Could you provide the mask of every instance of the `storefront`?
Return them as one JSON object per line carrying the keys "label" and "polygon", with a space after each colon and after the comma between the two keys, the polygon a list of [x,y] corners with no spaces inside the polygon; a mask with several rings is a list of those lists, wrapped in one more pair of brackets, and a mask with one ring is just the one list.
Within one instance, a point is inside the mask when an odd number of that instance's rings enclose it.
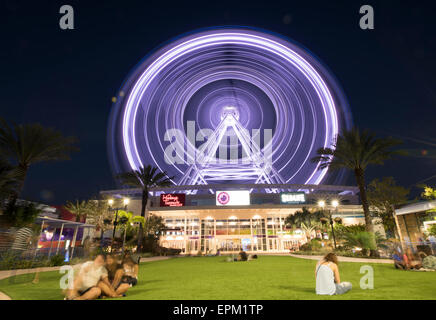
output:
{"label": "storefront", "polygon": [[[215,254],[218,250],[222,252],[238,252],[242,250],[249,252],[284,253],[297,248],[308,240],[301,230],[291,230],[286,227],[285,220],[287,216],[291,215],[305,207],[317,209],[318,200],[323,199],[329,204],[332,199],[339,200],[340,205],[334,208],[328,205],[323,209],[331,211],[334,217],[341,217],[344,224],[364,223],[362,210],[358,200],[355,187],[327,186],[275,185],[210,185],[208,186],[180,186],[168,188],[159,188],[152,189],[149,203],[147,208],[148,214],[162,217],[167,227],[160,239],[160,246],[168,248],[176,248],[187,254],[195,254],[200,251],[204,254]],[[108,194],[131,197],[129,208],[136,214],[140,213],[141,202],[134,190],[116,190],[103,192]]]}
{"label": "storefront", "polygon": [[[222,252],[238,252],[242,250],[249,252],[288,252],[306,242],[306,238],[301,230],[291,230],[286,228],[285,220],[287,216],[302,208],[291,208],[287,207],[281,208],[270,206],[262,208],[258,206],[252,206],[248,208],[203,208],[171,210],[160,208],[149,208],[149,214],[162,216],[168,228],[161,237],[160,245],[164,247],[182,249],[182,252],[193,254],[198,252],[215,254],[218,250]],[[355,205],[341,210],[358,210]]]}

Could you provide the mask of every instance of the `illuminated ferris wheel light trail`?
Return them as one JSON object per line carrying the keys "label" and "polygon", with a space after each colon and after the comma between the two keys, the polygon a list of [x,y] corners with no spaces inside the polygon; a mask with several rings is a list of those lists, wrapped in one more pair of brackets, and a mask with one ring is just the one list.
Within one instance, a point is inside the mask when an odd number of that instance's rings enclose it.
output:
{"label": "illuminated ferris wheel light trail", "polygon": [[[227,29],[205,30],[176,40],[156,51],[140,64],[129,77],[122,88],[125,95],[117,101],[111,114],[109,143],[111,163],[116,173],[150,164],[176,178],[175,183],[204,184],[226,181],[242,181],[256,183],[283,183],[320,184],[327,174],[327,169],[319,169],[319,165],[310,161],[319,147],[330,147],[342,127],[350,127],[351,122],[346,100],[335,80],[321,64],[303,49],[288,41],[268,33],[245,29]],[[237,138],[243,161],[237,164],[211,163],[228,130],[232,130]],[[188,132],[187,121],[195,121],[195,131],[210,129],[214,133],[201,145],[187,138]],[[163,138],[170,129],[176,132],[183,138],[174,140],[175,163],[168,163],[165,152],[169,142]],[[252,143],[268,130],[272,130],[272,139],[262,146]],[[187,150],[192,150],[200,156],[194,158]],[[257,132],[257,136],[249,136],[248,131]],[[267,161],[262,158],[266,153],[271,158]]]}

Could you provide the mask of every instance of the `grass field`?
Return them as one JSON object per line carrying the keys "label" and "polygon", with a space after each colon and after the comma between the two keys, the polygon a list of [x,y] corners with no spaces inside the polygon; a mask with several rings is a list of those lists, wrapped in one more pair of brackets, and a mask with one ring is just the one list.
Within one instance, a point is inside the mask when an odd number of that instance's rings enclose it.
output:
{"label": "grass field", "polygon": [[[314,274],[315,261],[283,256],[260,256],[258,260],[246,262],[226,262],[224,257],[190,257],[142,263],[140,267],[139,282],[137,286],[132,288],[123,299],[162,299],[166,300],[179,299],[209,299],[216,300],[239,299],[248,300],[267,299],[281,300],[296,299],[323,299],[328,300],[351,299],[436,299],[436,272],[419,272],[395,270],[391,264],[370,264],[374,269],[374,290],[362,290],[359,285],[361,276],[360,268],[364,263],[340,263],[341,281],[351,281],[353,287],[352,291],[342,296],[316,296],[314,290],[315,285]],[[29,275],[18,276],[0,281],[0,289],[14,299],[63,299],[59,285],[59,280],[62,275],[57,272],[46,272],[40,274],[40,281],[37,285],[31,283],[33,276]]]}

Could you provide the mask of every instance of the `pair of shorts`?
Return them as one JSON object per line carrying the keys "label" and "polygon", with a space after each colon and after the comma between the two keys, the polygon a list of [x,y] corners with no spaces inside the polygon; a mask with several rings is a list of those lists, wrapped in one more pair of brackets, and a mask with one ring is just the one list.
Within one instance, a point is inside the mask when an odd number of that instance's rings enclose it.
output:
{"label": "pair of shorts", "polygon": [[137,283],[137,279],[133,277],[129,276],[124,276],[121,281],[121,283],[125,283],[130,285],[130,287],[132,287],[136,285]]}
{"label": "pair of shorts", "polygon": [[86,289],[82,290],[78,290],[79,295],[82,296],[93,288],[95,288],[95,286],[91,286],[93,287],[90,287]]}

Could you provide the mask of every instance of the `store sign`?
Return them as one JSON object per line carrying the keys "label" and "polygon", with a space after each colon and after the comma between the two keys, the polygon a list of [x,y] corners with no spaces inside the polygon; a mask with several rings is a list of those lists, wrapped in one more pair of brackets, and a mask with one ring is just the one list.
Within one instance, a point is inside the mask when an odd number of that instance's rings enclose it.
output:
{"label": "store sign", "polygon": [[185,206],[185,194],[161,194],[160,197],[160,206],[163,207],[176,207]]}
{"label": "store sign", "polygon": [[216,194],[216,204],[217,206],[221,206],[244,205],[249,205],[250,203],[250,194],[248,190],[239,190],[237,191],[217,191]]}
{"label": "store sign", "polygon": [[301,204],[306,202],[305,195],[305,193],[303,192],[282,192],[284,193],[280,193],[280,202],[283,204]]}

